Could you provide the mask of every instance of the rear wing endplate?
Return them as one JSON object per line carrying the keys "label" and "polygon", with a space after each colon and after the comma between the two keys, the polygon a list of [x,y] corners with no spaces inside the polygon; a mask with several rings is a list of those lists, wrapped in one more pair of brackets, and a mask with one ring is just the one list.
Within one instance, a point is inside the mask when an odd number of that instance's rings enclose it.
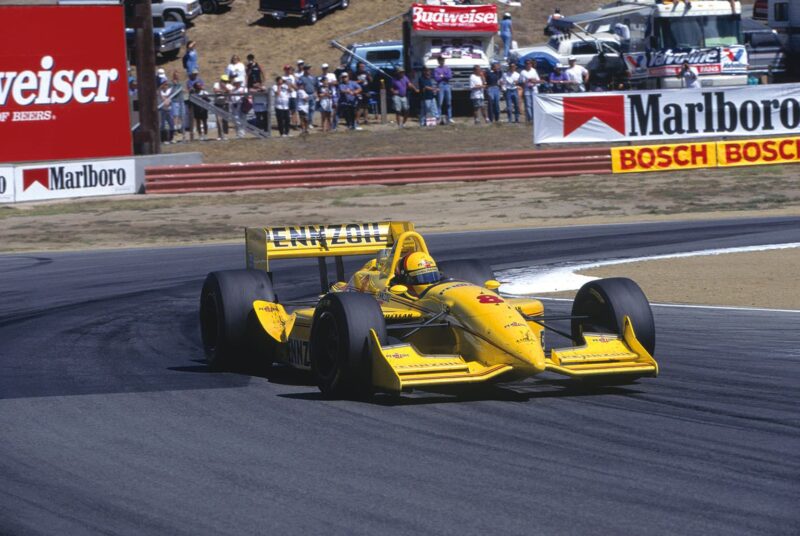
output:
{"label": "rear wing endplate", "polygon": [[402,233],[414,229],[413,223],[404,221],[308,225],[259,228],[246,228],[246,268],[270,271],[270,261],[278,259],[314,258],[337,257],[359,255],[373,255],[386,248],[390,248]]}

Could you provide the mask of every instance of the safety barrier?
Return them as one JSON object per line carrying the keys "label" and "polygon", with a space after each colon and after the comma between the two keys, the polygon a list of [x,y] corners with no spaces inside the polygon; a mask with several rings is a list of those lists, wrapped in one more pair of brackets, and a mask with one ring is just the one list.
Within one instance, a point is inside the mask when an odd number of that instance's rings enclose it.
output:
{"label": "safety barrier", "polygon": [[479,181],[612,173],[609,147],[529,151],[362,158],[355,160],[318,160],[261,162],[238,164],[211,164],[191,166],[173,166],[147,169],[145,178],[146,192],[152,194],[167,193],[214,192],[302,187],[310,188],[336,186],[378,184],[382,185],[456,181]]}

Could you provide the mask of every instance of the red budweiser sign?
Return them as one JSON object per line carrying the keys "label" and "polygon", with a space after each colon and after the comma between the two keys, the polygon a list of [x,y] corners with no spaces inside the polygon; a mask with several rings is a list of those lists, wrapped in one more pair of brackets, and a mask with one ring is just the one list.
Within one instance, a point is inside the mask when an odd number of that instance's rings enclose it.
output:
{"label": "red budweiser sign", "polygon": [[413,29],[419,31],[458,32],[498,32],[498,24],[497,7],[493,4],[489,5],[459,6],[412,4],[412,15]]}
{"label": "red budweiser sign", "polygon": [[131,155],[131,147],[123,14],[121,6],[0,6],[0,140],[0,162],[86,158]]}

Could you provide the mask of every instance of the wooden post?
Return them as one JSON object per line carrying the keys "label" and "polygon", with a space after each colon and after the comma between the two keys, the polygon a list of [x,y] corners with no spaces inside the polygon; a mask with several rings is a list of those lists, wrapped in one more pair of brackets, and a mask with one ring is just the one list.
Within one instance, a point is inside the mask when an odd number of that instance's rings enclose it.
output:
{"label": "wooden post", "polygon": [[151,0],[133,0],[134,6],[133,28],[135,29],[136,49],[136,63],[140,126],[135,135],[135,144],[141,154],[159,154],[161,150],[159,127],[160,119],[160,114],[157,108],[157,98],[156,77]]}
{"label": "wooden post", "polygon": [[385,79],[380,80],[381,85],[380,92],[380,98],[381,120],[381,124],[387,124],[387,91],[385,85]]}

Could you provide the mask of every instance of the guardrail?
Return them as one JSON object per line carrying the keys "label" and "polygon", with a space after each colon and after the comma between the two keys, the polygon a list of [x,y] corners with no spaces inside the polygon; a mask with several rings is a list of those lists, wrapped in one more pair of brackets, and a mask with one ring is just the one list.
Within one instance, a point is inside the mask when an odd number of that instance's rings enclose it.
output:
{"label": "guardrail", "polygon": [[565,176],[583,174],[608,174],[612,172],[609,147],[589,148],[507,152],[364,158],[357,160],[320,160],[260,162],[240,164],[211,164],[195,166],[173,166],[147,169],[145,177],[146,192],[151,194],[170,193],[215,192],[303,187],[307,188],[335,186],[378,184],[382,185],[458,181],[480,181]]}

